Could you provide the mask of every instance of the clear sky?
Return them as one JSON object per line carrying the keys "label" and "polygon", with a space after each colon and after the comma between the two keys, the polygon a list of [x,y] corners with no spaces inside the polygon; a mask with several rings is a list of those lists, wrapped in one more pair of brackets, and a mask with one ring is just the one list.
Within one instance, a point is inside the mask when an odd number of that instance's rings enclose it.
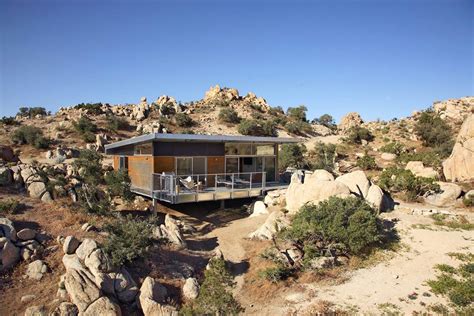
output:
{"label": "clear sky", "polygon": [[0,116],[15,114],[19,106],[42,106],[55,112],[59,107],[85,102],[134,103],[145,95],[151,102],[164,93],[184,102],[202,98],[209,86],[217,84],[237,88],[242,96],[251,91],[265,98],[270,105],[286,107],[304,104],[309,108],[309,119],[328,112],[338,119],[348,111],[358,111],[364,119],[387,119],[409,115],[413,110],[429,107],[433,101],[474,95],[473,27],[474,13],[474,0],[323,1],[89,1],[0,0]]}

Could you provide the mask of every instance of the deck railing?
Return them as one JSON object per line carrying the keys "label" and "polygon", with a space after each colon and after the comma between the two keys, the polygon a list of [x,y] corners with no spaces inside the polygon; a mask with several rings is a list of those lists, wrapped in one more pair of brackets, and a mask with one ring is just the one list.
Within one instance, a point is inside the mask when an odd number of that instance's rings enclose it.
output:
{"label": "deck railing", "polygon": [[180,175],[161,173],[156,173],[152,174],[152,193],[158,198],[167,201],[172,201],[174,196],[185,194],[192,194],[210,192],[226,191],[227,192],[231,191],[261,189],[265,188],[266,182],[266,172],[244,172],[240,173],[225,173],[203,174]]}

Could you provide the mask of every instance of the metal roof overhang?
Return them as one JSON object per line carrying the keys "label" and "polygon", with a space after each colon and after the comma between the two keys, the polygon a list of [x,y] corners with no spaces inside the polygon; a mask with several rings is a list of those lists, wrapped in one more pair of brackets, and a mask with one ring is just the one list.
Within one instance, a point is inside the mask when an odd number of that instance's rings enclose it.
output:
{"label": "metal roof overhang", "polygon": [[228,143],[232,142],[243,143],[276,143],[280,144],[287,143],[299,143],[301,140],[294,138],[267,137],[247,136],[216,135],[181,134],[173,134],[151,133],[152,134],[143,135],[124,140],[110,144],[105,145],[105,153],[108,154],[108,150],[125,146],[142,143],[150,141],[165,142],[200,142],[204,143],[209,142],[221,142]]}

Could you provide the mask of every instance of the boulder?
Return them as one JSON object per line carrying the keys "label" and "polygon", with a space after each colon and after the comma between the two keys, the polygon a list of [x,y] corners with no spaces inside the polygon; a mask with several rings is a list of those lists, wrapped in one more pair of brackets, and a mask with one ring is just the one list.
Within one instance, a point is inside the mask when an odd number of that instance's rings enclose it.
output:
{"label": "boulder", "polygon": [[21,240],[26,241],[26,240],[30,240],[34,239],[36,235],[36,231],[32,229],[26,228],[21,230],[17,233],[17,237]]}
{"label": "boulder", "polygon": [[25,316],[47,316],[48,314],[45,307],[43,306],[30,306],[32,307],[28,307],[25,311]]}
{"label": "boulder", "polygon": [[428,195],[424,199],[426,203],[436,206],[449,206],[454,205],[458,197],[461,195],[462,191],[461,187],[456,184],[452,183],[440,182],[435,182],[440,185],[441,192]]}
{"label": "boulder", "polygon": [[2,185],[6,186],[12,184],[14,180],[13,173],[11,169],[7,167],[0,167],[0,185]]}
{"label": "boulder", "polygon": [[91,304],[89,306],[81,315],[86,316],[98,316],[96,315],[105,316],[121,316],[121,311],[120,306],[113,302],[107,297],[103,296],[104,297],[101,297]]}
{"label": "boulder", "polygon": [[46,187],[45,183],[38,181],[34,182],[33,182],[28,185],[28,191],[30,196],[34,198],[41,198],[41,197],[46,191]]}
{"label": "boulder", "polygon": [[443,172],[447,180],[452,181],[470,181],[474,180],[474,114],[471,114],[463,123],[458,135],[452,152],[448,159],[443,162]]}
{"label": "boulder", "polygon": [[67,236],[64,241],[63,246],[63,250],[65,254],[72,254],[75,252],[78,247],[80,243],[80,241],[73,236]]}
{"label": "boulder", "polygon": [[95,250],[99,247],[98,246],[97,243],[93,240],[89,238],[85,238],[82,242],[78,247],[75,252],[79,259],[84,260]]}
{"label": "boulder", "polygon": [[268,211],[264,203],[265,202],[260,201],[256,201],[253,206],[253,211],[251,215],[251,217],[256,216],[262,215],[264,214],[268,214]]}
{"label": "boulder", "polygon": [[36,298],[36,295],[28,294],[30,295],[25,295],[20,298],[21,303],[28,303],[32,301]]}
{"label": "boulder", "polygon": [[79,259],[77,255],[75,254],[67,255],[67,254],[63,256],[62,261],[63,264],[66,270],[66,272],[69,271],[73,270],[80,271],[86,271],[85,267],[82,264]]}
{"label": "boulder", "polygon": [[165,217],[165,222],[160,227],[162,235],[170,241],[175,244],[184,247],[186,246],[186,243],[183,237],[179,226],[177,222],[173,217],[168,214]]}
{"label": "boulder", "polygon": [[11,241],[6,241],[1,252],[0,251],[1,256],[1,260],[3,268],[8,268],[12,267],[17,264],[20,259],[20,249],[15,246]]}
{"label": "boulder", "polygon": [[41,201],[47,203],[52,202],[53,200],[50,193],[47,190],[41,197]]}
{"label": "boulder", "polygon": [[258,229],[248,235],[249,238],[252,239],[271,240],[278,231],[285,227],[289,225],[289,220],[285,216],[285,214],[279,211],[274,211],[268,216],[264,223]]}
{"label": "boulder", "polygon": [[360,170],[354,171],[343,175],[336,178],[334,182],[339,182],[345,184],[349,189],[352,193],[365,198],[367,196],[368,190],[370,186],[370,183],[364,172]]}
{"label": "boulder", "polygon": [[379,211],[379,212],[384,210],[384,194],[382,190],[378,185],[372,184],[369,189],[366,197],[366,201],[377,210]]}
{"label": "boulder", "polygon": [[77,316],[79,312],[76,306],[73,304],[69,302],[61,302],[52,315],[53,316]]}
{"label": "boulder", "polygon": [[322,181],[315,179],[312,177],[305,179],[305,183],[299,183],[294,176],[287,190],[286,197],[286,207],[290,214],[294,214],[305,204],[309,202],[316,204],[331,197],[331,196],[346,197],[350,195],[350,191],[347,185],[342,182],[336,181]]}
{"label": "boulder", "polygon": [[313,171],[313,173],[309,173],[305,174],[305,183],[309,178],[310,180],[311,181],[334,181],[334,177],[331,173],[326,170],[322,169],[318,169],[318,170]]}
{"label": "boulder", "polygon": [[422,161],[409,161],[404,169],[409,170],[416,176],[419,177],[434,178],[438,178],[438,172],[436,171],[431,167],[425,167]]}
{"label": "boulder", "polygon": [[12,148],[8,146],[4,145],[0,145],[0,160],[2,160],[6,162],[18,162],[19,160],[17,156],[14,153]]}
{"label": "boulder", "polygon": [[85,271],[70,270],[66,272],[64,284],[67,291],[70,297],[72,302],[77,306],[79,311],[82,312],[86,311],[89,306],[98,299],[100,298],[101,294],[99,288],[95,284],[92,279],[90,274]]}
{"label": "boulder", "polygon": [[13,222],[7,218],[3,217],[4,218],[0,218],[0,232],[4,233],[3,234],[3,236],[12,241],[16,241],[17,239],[17,234],[16,230],[13,225]]}
{"label": "boulder", "polygon": [[167,292],[166,295],[161,285],[153,280],[151,277],[147,277],[143,283],[140,289],[139,304],[145,316],[154,316],[158,315],[167,316],[178,316],[178,311],[172,306],[162,304],[166,298]]}
{"label": "boulder", "polygon": [[102,272],[109,272],[111,269],[111,264],[109,259],[106,255],[102,249],[99,248],[94,250],[85,258],[84,263],[87,268],[95,275]]}
{"label": "boulder", "polygon": [[267,194],[268,195],[265,195],[263,203],[268,206],[272,206],[277,204],[277,203],[276,199]]}
{"label": "boulder", "polygon": [[327,136],[332,134],[333,133],[331,129],[323,125],[317,124],[313,124],[312,127],[314,132],[319,136]]}
{"label": "boulder", "polygon": [[130,303],[135,300],[139,290],[135,282],[132,278],[128,271],[123,266],[115,276],[114,285],[115,292],[120,302],[126,303]]}
{"label": "boulder", "polygon": [[196,278],[187,278],[183,286],[183,296],[187,299],[192,300],[198,297],[199,293],[199,284]]}
{"label": "boulder", "polygon": [[44,274],[48,272],[48,268],[46,264],[41,260],[36,260],[29,264],[27,268],[26,275],[28,277],[32,279],[39,280],[41,280]]}
{"label": "boulder", "polygon": [[351,128],[360,126],[363,122],[363,121],[360,115],[356,112],[351,112],[347,114],[341,119],[340,125],[339,123],[338,128],[338,129],[342,131],[342,132],[346,132],[351,129]]}
{"label": "boulder", "polygon": [[395,160],[397,156],[395,154],[391,153],[385,153],[385,152],[381,154],[381,158],[386,161],[391,161]]}

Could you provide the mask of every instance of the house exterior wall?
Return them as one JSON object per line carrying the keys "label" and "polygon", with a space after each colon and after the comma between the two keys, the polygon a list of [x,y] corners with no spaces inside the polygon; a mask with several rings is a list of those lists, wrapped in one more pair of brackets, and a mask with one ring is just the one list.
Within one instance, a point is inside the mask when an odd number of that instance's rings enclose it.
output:
{"label": "house exterior wall", "polygon": [[133,186],[136,187],[149,190],[152,185],[153,161],[153,156],[129,156],[128,159],[128,172]]}
{"label": "house exterior wall", "polygon": [[153,148],[153,156],[171,156],[175,157],[184,156],[224,156],[225,152],[225,143],[199,143],[167,142],[155,142]]}

